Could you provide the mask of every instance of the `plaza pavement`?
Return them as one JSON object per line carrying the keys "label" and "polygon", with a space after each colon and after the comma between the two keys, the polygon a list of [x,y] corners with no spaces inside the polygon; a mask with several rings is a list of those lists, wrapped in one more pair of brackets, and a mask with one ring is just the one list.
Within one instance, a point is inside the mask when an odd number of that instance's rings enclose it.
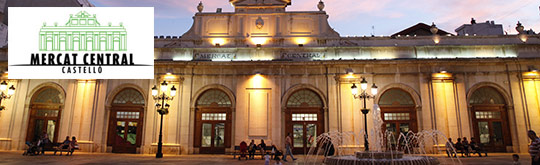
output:
{"label": "plaza pavement", "polygon": [[[218,165],[222,164],[231,165],[253,165],[264,164],[264,160],[260,160],[260,156],[256,156],[257,160],[247,160],[238,161],[237,159],[233,159],[231,155],[166,155],[161,159],[157,159],[152,155],[130,154],[95,153],[89,153],[77,152],[72,156],[54,156],[50,151],[43,156],[22,156],[23,151],[0,151],[0,164],[19,164],[24,165],[45,164],[74,165],[72,164],[90,165],[113,164],[127,164],[131,165],[140,164],[165,164],[210,165]],[[462,164],[480,165],[484,164],[489,165],[512,165],[511,153],[490,153],[488,157],[474,157],[460,158]],[[438,157],[442,164],[461,164],[456,160],[453,161],[444,155],[430,155]],[[521,165],[526,165],[530,164],[530,157],[526,154],[520,154]],[[294,162],[283,163],[285,165],[291,165],[302,164],[303,156],[301,155],[297,155],[298,159]],[[273,165],[273,160],[270,164]]]}

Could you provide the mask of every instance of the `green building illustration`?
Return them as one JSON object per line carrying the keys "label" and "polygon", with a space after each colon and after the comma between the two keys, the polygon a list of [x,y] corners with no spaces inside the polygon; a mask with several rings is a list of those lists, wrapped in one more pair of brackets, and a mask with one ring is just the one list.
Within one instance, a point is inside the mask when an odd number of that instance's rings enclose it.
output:
{"label": "green building illustration", "polygon": [[127,34],[122,22],[118,26],[114,26],[110,23],[106,26],[102,26],[97,20],[95,14],[91,15],[85,11],[82,11],[74,15],[70,13],[70,19],[64,26],[60,26],[56,23],[50,27],[44,22],[39,34],[39,50],[42,51],[127,51]]}

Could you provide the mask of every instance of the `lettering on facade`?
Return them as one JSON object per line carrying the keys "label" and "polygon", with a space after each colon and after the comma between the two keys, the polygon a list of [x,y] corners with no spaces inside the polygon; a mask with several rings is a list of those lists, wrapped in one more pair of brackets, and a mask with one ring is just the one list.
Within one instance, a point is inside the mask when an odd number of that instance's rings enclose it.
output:
{"label": "lettering on facade", "polygon": [[193,59],[196,60],[231,60],[235,58],[236,56],[236,54],[234,53],[195,53]]}
{"label": "lettering on facade", "polygon": [[307,60],[311,60],[320,59],[324,58],[324,53],[318,52],[282,52],[280,56],[281,59],[301,60],[303,61]]}

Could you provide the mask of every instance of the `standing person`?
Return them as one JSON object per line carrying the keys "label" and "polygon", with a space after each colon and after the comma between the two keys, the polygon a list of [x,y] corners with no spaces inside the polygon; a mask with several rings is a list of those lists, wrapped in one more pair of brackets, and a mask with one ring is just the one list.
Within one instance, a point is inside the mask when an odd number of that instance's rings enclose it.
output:
{"label": "standing person", "polygon": [[540,165],[540,138],[538,138],[535,132],[531,130],[529,130],[528,133],[528,137],[530,138],[531,142],[529,146],[529,153],[532,159],[531,163],[533,164],[531,165]]}
{"label": "standing person", "polygon": [[259,148],[259,149],[261,153],[261,157],[264,157],[265,153],[266,155],[265,147],[266,149],[266,145],[263,139],[261,139],[260,145],[259,143],[257,147]]}
{"label": "standing person", "polygon": [[285,140],[285,147],[286,153],[284,154],[283,161],[287,162],[286,157],[287,159],[287,155],[291,155],[290,156],[295,162],[296,158],[295,159],[292,153],[292,137],[291,139],[292,134],[290,133],[288,133]]}
{"label": "standing person", "polygon": [[255,140],[251,140],[251,141],[248,147],[249,159],[252,159],[250,160],[254,159],[254,155],[256,150],[256,145],[254,141]]}

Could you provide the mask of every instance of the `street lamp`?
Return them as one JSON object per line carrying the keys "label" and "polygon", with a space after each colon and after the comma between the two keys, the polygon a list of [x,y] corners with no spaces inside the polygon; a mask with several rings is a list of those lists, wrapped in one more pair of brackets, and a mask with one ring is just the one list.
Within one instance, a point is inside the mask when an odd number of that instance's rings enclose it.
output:
{"label": "street lamp", "polygon": [[[13,95],[15,91],[15,88],[12,84],[8,89],[7,94],[4,92],[7,88],[8,85],[6,81],[5,80],[0,83],[0,105],[1,105],[1,101],[5,99],[10,99],[12,95]],[[5,107],[3,106],[0,106],[0,111],[5,110]]]}
{"label": "street lamp", "polygon": [[357,86],[353,83],[352,88],[351,86],[351,91],[355,99],[363,99],[363,109],[361,109],[361,111],[364,116],[364,123],[365,129],[364,127],[365,134],[364,138],[365,142],[364,143],[365,147],[365,151],[369,151],[368,133],[367,128],[367,114],[368,114],[370,110],[366,108],[366,100],[374,98],[375,96],[378,92],[378,88],[375,84],[374,82],[372,86],[371,87],[371,91],[372,95],[368,94],[366,91],[368,84],[369,83],[363,77],[362,80],[360,84],[361,90],[360,94],[358,94],[359,92]]}
{"label": "street lamp", "polygon": [[[153,88],[152,89],[152,94],[153,98],[157,103],[155,105],[157,109],[157,112],[161,115],[159,136],[158,149],[156,154],[156,158],[161,158],[163,157],[162,148],[162,133],[163,119],[163,115],[168,114],[168,110],[170,106],[166,101],[173,100],[173,99],[176,94],[176,89],[174,85],[171,87],[169,95],[166,95],[166,93],[168,85],[166,81],[163,81],[160,85],[161,93],[163,94],[159,94],[159,92],[155,84]],[[159,101],[162,101],[160,105]]]}

